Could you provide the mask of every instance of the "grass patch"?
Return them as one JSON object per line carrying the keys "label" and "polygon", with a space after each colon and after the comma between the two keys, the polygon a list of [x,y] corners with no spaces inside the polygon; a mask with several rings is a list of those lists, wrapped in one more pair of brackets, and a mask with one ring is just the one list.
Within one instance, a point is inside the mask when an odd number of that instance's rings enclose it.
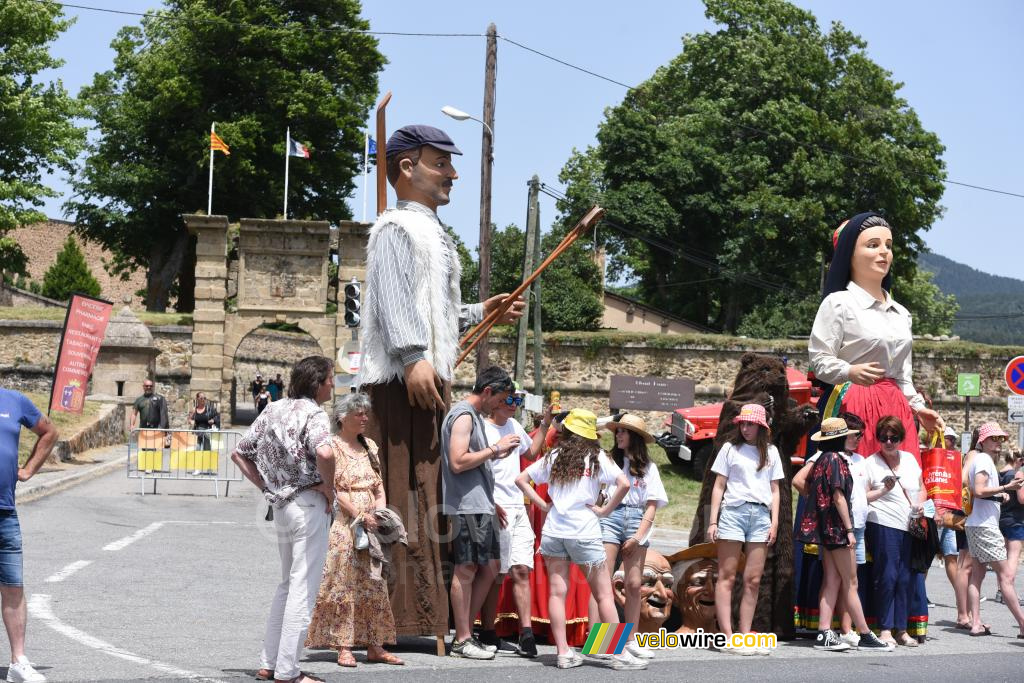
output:
{"label": "grass patch", "polygon": [[[647,449],[652,460],[658,467],[670,503],[657,511],[656,522],[657,527],[689,530],[697,507],[702,483],[691,479],[688,468],[680,468],[670,463],[663,449],[657,444],[650,444]],[[601,441],[602,447],[609,453],[613,445],[613,438],[610,433],[604,432]]]}
{"label": "grass patch", "polygon": [[[62,438],[66,438],[76,433],[79,429],[95,420],[100,410],[100,404],[93,402],[86,402],[82,414],[76,414],[59,411],[54,412],[50,417],[51,421],[55,424]],[[23,429],[21,435],[18,454],[20,467],[26,462],[37,440],[36,435],[29,430]],[[26,393],[26,395],[39,410],[45,415],[50,395],[41,393]]]}
{"label": "grass patch", "polygon": [[[66,315],[66,309],[49,307],[0,307],[0,320],[34,321],[43,320],[63,322]],[[166,313],[158,313],[143,311],[135,311],[135,313],[144,324],[153,326],[158,325],[192,325],[192,315],[174,312]],[[114,314],[122,307],[115,305]]]}

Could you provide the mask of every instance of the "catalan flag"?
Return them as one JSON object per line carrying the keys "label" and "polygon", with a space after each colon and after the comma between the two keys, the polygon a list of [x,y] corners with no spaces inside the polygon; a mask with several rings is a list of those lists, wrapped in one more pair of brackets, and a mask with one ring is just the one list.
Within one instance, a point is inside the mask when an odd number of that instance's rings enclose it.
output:
{"label": "catalan flag", "polygon": [[634,629],[635,625],[631,623],[596,623],[591,629],[582,650],[585,655],[616,655],[621,654],[628,643]]}
{"label": "catalan flag", "polygon": [[230,156],[230,151],[229,147],[215,132],[211,130],[210,137],[210,147],[211,151],[220,151]]}

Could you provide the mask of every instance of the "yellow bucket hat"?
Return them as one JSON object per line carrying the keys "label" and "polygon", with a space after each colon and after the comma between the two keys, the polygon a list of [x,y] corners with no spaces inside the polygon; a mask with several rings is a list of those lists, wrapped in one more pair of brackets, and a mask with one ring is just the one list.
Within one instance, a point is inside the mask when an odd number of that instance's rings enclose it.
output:
{"label": "yellow bucket hat", "polygon": [[590,440],[597,440],[597,419],[595,414],[589,410],[581,409],[572,409],[563,422],[563,428],[577,435]]}

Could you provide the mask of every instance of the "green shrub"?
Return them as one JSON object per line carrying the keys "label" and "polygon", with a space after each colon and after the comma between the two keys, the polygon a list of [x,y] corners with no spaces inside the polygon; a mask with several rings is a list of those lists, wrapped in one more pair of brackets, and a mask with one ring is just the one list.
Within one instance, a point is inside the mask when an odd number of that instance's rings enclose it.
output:
{"label": "green shrub", "polygon": [[56,300],[63,301],[69,299],[72,293],[80,293],[95,297],[99,296],[101,292],[100,286],[87,265],[83,254],[73,237],[69,236],[55,262],[45,273],[42,286],[42,295]]}

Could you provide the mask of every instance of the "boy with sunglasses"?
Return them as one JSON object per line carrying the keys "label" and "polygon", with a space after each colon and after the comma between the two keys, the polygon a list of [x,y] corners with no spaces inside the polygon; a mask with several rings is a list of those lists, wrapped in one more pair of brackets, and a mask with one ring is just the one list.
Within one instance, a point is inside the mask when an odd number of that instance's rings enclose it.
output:
{"label": "boy with sunglasses", "polygon": [[[479,638],[483,644],[497,647],[498,653],[514,653],[531,658],[537,656],[536,642],[532,631],[530,573],[533,568],[535,538],[523,496],[515,483],[524,463],[533,462],[543,451],[543,438],[532,439],[514,416],[525,399],[525,392],[516,384],[515,391],[493,410],[485,422],[485,431],[488,444],[496,444],[511,436],[518,437],[518,445],[509,458],[491,462],[494,479],[494,500],[499,520],[500,563],[499,574],[481,610],[482,631]],[[519,620],[520,635],[518,647],[497,639],[495,624],[500,589],[506,575],[510,575],[514,601]],[[544,435],[552,422],[550,406],[544,414],[539,433]]]}

